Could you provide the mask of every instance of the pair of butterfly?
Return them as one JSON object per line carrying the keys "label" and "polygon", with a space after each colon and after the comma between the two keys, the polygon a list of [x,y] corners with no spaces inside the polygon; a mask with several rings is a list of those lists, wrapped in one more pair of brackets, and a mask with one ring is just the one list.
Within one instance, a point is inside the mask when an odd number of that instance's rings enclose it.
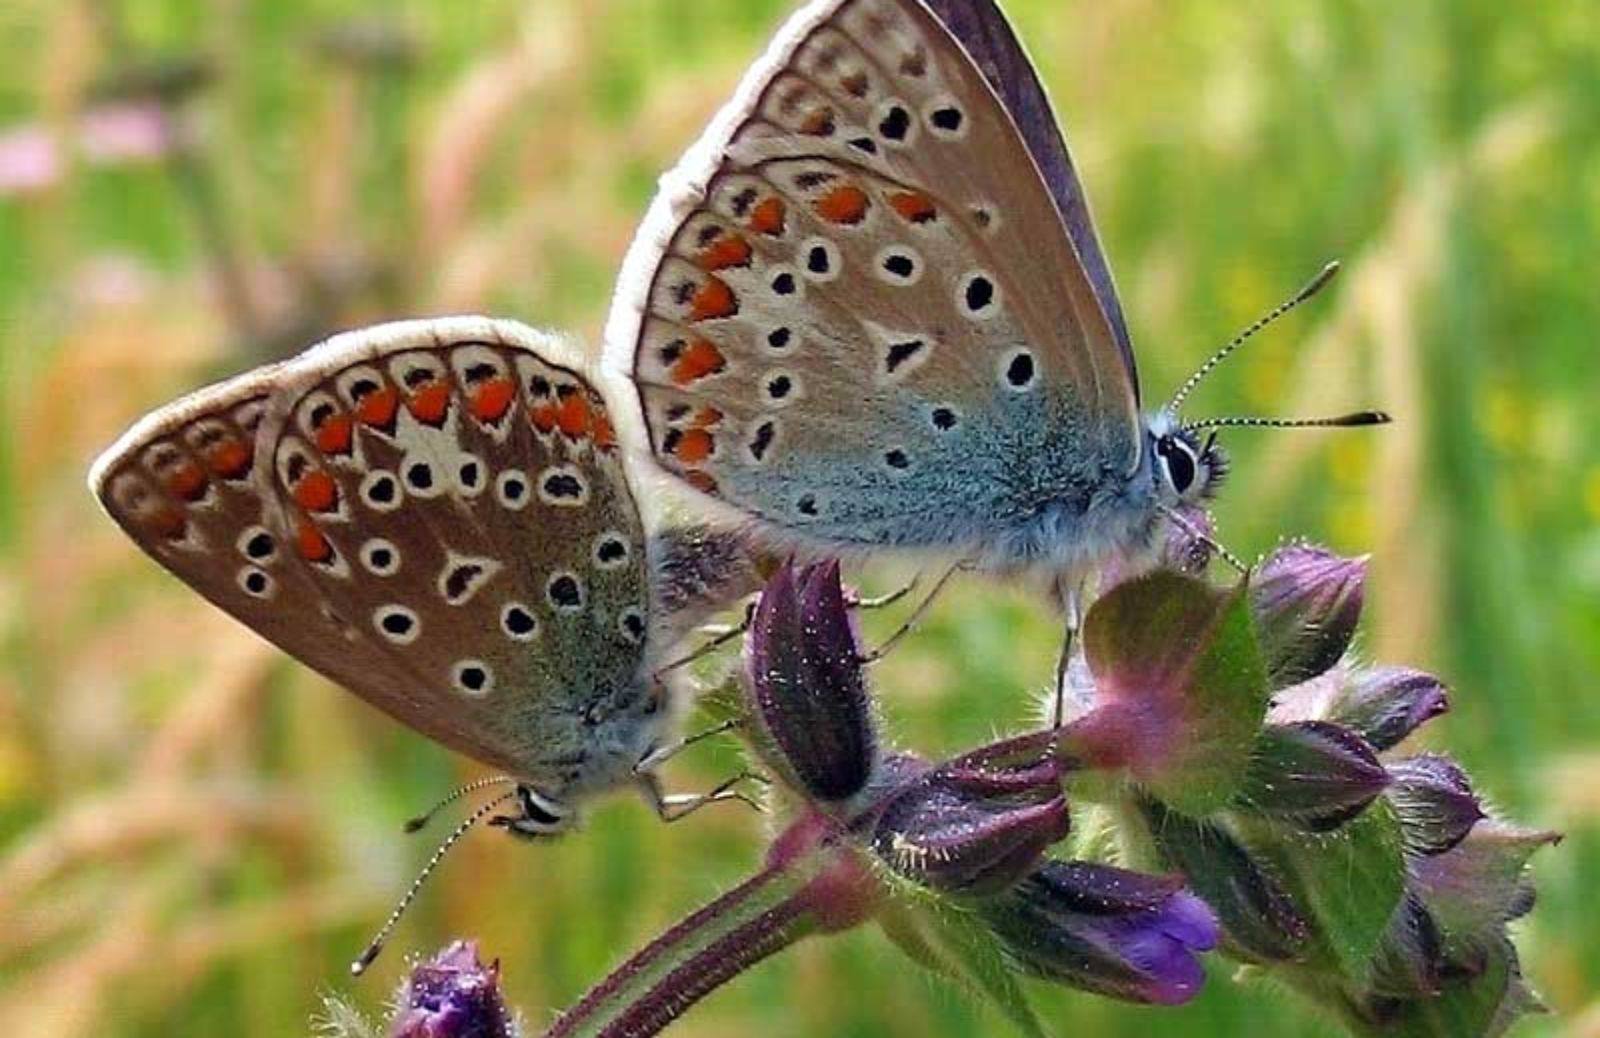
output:
{"label": "pair of butterfly", "polygon": [[[629,443],[718,515],[769,544],[827,553],[897,550],[954,557],[986,568],[1042,574],[1067,589],[1104,561],[1139,553],[1167,515],[1213,495],[1227,468],[1210,428],[1247,421],[1181,424],[1175,412],[1199,374],[1164,409],[1144,418],[1128,332],[1080,185],[1036,71],[993,0],[815,0],[793,17],[700,142],[667,178],[627,259],[607,333],[607,363],[632,389],[610,400],[570,344],[510,322],[459,318],[394,324],[338,336],[300,356],[188,396],[142,420],[96,464],[91,486],[115,520],[160,564],[270,641],[415,729],[518,778],[511,830],[544,835],[571,825],[573,801],[638,780],[664,812],[671,810],[646,766],[672,735],[672,711],[658,673],[698,613],[747,585],[749,568],[730,554],[709,563],[693,537],[651,535],[639,509]],[[1365,414],[1299,424],[1370,424],[1386,419]]]}

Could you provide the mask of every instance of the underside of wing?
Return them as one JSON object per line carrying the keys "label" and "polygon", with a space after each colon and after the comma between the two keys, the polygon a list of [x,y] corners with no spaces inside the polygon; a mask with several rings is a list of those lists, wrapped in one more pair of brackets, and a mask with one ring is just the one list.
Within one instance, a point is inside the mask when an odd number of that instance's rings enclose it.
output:
{"label": "underside of wing", "polygon": [[606,731],[637,732],[640,726],[602,726],[607,717],[644,710],[641,670],[651,629],[645,536],[607,405],[565,343],[511,322],[462,318],[384,326],[337,338],[296,362],[263,423],[258,476],[276,487],[280,527],[291,532],[295,559],[345,631],[345,639],[302,649],[314,657],[348,651],[352,641],[398,679],[352,686],[360,695],[437,740],[537,781],[552,794],[582,785],[594,766],[591,756],[638,759],[641,748],[605,745]]}
{"label": "underside of wing", "polygon": [[836,0],[813,4],[794,18],[701,143],[668,178],[625,268],[607,337],[611,361],[632,377],[655,461],[699,491],[785,532],[832,544],[917,547],[953,546],[1036,510],[1042,502],[1079,497],[1138,462],[1138,435],[1132,377],[1040,172],[1009,114],[972,59],[926,7],[912,0]]}

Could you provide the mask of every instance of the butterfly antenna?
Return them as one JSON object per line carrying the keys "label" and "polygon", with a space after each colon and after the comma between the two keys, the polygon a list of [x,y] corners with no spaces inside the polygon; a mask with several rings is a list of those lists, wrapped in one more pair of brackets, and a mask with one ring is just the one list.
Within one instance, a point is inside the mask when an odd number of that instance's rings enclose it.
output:
{"label": "butterfly antenna", "polygon": [[362,954],[350,964],[352,976],[361,976],[378,958],[387,940],[403,915],[413,902],[422,887],[450,850],[467,832],[486,818],[503,803],[516,796],[515,790],[498,796],[478,808],[462,822],[438,847]]}
{"label": "butterfly antenna", "polygon": [[1220,364],[1243,344],[1287,314],[1319,293],[1341,269],[1337,260],[1324,266],[1318,274],[1292,297],[1281,304],[1240,333],[1205,362],[1177,391],[1167,405],[1166,411],[1176,413],[1193,390]]}
{"label": "butterfly antenna", "polygon": [[501,775],[478,780],[465,785],[448,794],[424,813],[405,822],[404,831],[409,834],[418,832],[427,826],[438,813],[463,797],[485,789],[504,784],[515,784],[518,780],[511,776]]}
{"label": "butterfly antenna", "polygon": [[1200,420],[1184,424],[1183,428],[1188,431],[1211,430],[1226,428],[1268,428],[1287,429],[1310,428],[1349,428],[1374,426],[1390,424],[1394,419],[1388,413],[1379,411],[1361,411],[1339,416],[1298,419],[1259,417],[1229,417]]}

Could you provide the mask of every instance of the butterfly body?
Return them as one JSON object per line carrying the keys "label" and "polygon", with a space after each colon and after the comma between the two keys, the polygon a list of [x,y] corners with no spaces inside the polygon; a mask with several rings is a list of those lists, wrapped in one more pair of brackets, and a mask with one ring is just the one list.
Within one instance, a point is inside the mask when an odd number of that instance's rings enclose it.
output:
{"label": "butterfly body", "polygon": [[841,553],[889,549],[953,556],[988,568],[1031,572],[1065,584],[1107,560],[1140,552],[1167,509],[1201,501],[1213,492],[1222,457],[1164,413],[1143,417],[1129,337],[1082,191],[1038,78],[1002,13],[990,0],[816,0],[793,17],[704,136],[666,178],[628,257],[607,331],[607,361],[632,381],[652,460],[723,514],[777,543]]}
{"label": "butterfly body", "polygon": [[[655,674],[670,646],[668,609],[688,604],[657,572],[660,538],[647,538],[608,406],[567,344],[512,322],[459,318],[393,324],[339,336],[291,361],[257,370],[180,400],[139,423],[97,462],[90,485],[112,516],[149,555],[203,595],[293,655],[414,729],[527,783],[525,809],[558,828],[571,801],[635,781],[637,765],[671,736],[674,704]],[[693,589],[707,593],[728,566]]]}

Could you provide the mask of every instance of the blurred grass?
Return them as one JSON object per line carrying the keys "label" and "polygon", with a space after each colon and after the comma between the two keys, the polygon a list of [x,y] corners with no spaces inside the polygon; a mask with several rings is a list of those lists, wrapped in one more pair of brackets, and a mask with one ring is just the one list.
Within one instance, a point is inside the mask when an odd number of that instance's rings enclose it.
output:
{"label": "blurred grass", "polygon": [[[77,139],[85,111],[154,69],[206,71],[180,109],[187,146],[167,160],[74,159],[28,190],[0,190],[0,1017],[27,1035],[295,1034],[429,849],[398,834],[399,822],[473,770],[297,669],[159,574],[96,513],[81,485],[88,459],[138,414],[205,380],[294,349],[329,330],[387,317],[479,309],[577,329],[594,341],[614,270],[655,178],[693,138],[790,4],[785,0],[484,0],[470,5],[342,0],[11,0],[0,8],[0,135],[28,128],[59,144]],[[1157,400],[1218,341],[1268,308],[1331,255],[1349,265],[1337,288],[1207,384],[1198,409],[1283,413],[1376,403],[1401,419],[1382,434],[1231,436],[1239,472],[1219,508],[1227,541],[1244,553],[1300,533],[1376,554],[1366,645],[1376,656],[1436,668],[1456,688],[1456,710],[1430,736],[1460,754],[1508,811],[1571,836],[1540,863],[1541,905],[1523,931],[1531,973],[1559,1013],[1522,1033],[1599,1034],[1600,730],[1600,281],[1600,4],[1448,0],[1216,5],[1198,0],[1009,3],[1056,94],[1131,315],[1147,397]],[[423,950],[468,933],[504,959],[510,990],[539,1022],[655,929],[735,880],[759,852],[761,822],[731,811],[668,829],[622,800],[599,808],[579,839],[533,849],[482,836],[461,847],[401,930],[396,947]],[[1022,722],[1055,648],[1052,624],[1029,596],[968,583],[880,673],[895,733],[933,753]],[[1000,1022],[913,971],[874,933],[807,945],[715,996],[683,1029],[697,1035],[962,1035],[998,1031]],[[1039,992],[1059,1033],[1305,1034],[1308,1018],[1268,992],[1229,984],[1221,972],[1195,1007],[1160,1016],[1065,993]],[[700,787],[731,764],[716,748],[674,768],[676,785]],[[357,997],[376,1003],[403,959],[391,953]]]}

